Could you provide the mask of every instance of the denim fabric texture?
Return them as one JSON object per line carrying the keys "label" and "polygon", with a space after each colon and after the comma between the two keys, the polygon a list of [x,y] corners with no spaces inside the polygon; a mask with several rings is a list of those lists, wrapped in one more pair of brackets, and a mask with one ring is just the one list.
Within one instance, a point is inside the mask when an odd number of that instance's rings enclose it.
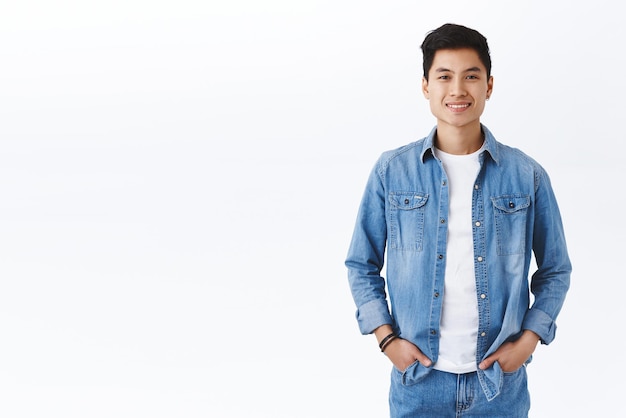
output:
{"label": "denim fabric texture", "polygon": [[389,394],[390,414],[391,418],[483,418],[487,417],[500,418],[527,418],[530,408],[530,395],[528,389],[526,367],[521,367],[516,372],[505,373],[502,393],[491,401],[487,400],[484,395],[476,372],[461,374],[455,374],[434,370],[425,377],[421,385],[407,385],[403,380],[403,373],[396,369],[392,369],[390,396]]}
{"label": "denim fabric texture", "polygon": [[[390,324],[401,337],[413,343],[435,363],[438,357],[439,330],[444,292],[449,194],[447,177],[442,165],[433,152],[436,127],[427,137],[381,155],[370,174],[362,199],[346,261],[349,283],[357,309],[356,315],[360,331],[367,335],[383,324]],[[517,339],[525,329],[534,331],[548,345],[555,337],[557,319],[569,287],[571,269],[561,217],[548,175],[536,161],[521,151],[498,142],[486,127],[482,126],[486,147],[480,156],[481,168],[475,181],[472,199],[472,219],[475,272],[479,318],[476,363],[480,362],[505,342]],[[495,399],[503,386],[503,372],[496,362],[490,369],[476,373],[487,400]],[[402,377],[412,384],[424,378],[433,370],[418,364]],[[529,273],[533,252],[537,267],[529,282]],[[386,281],[381,273],[386,267]],[[531,306],[530,291],[535,297]]]}

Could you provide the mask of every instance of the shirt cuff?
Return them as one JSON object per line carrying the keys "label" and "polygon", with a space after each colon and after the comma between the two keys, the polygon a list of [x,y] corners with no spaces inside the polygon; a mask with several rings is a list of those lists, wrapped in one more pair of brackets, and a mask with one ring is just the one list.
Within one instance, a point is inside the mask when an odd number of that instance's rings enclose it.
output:
{"label": "shirt cuff", "polygon": [[541,339],[542,344],[548,345],[554,340],[556,331],[556,323],[543,311],[536,309],[532,309],[527,312],[523,325],[523,329],[527,329],[536,333]]}
{"label": "shirt cuff", "polygon": [[375,299],[362,305],[357,310],[356,316],[359,326],[359,328],[362,334],[371,334],[374,330],[382,325],[393,323],[386,300],[382,299]]}

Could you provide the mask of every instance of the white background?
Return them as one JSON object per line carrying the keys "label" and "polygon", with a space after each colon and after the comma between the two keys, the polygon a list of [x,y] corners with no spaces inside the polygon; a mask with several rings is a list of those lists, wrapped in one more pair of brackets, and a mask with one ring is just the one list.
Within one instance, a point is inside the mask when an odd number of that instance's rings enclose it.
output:
{"label": "white background", "polygon": [[426,136],[435,122],[421,93],[421,42],[426,32],[448,21],[471,26],[487,36],[492,51],[494,92],[482,119],[500,141],[523,149],[548,169],[560,203],[573,264],[572,287],[559,320],[556,341],[538,348],[529,372],[533,417],[576,416],[616,417],[623,409],[624,244],[625,171],[621,156],[626,91],[623,18],[611,2],[529,1],[524,2],[312,1],[31,1],[0,1],[0,415],[4,417],[190,417],[387,417],[388,360],[378,352],[374,336],[360,336],[343,264],[363,187],[372,164],[381,152]]}

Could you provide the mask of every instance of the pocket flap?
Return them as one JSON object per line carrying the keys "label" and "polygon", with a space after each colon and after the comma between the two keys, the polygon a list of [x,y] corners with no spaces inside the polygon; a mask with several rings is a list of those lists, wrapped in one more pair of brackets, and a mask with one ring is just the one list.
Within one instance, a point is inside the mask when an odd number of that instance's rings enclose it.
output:
{"label": "pocket flap", "polygon": [[390,192],[389,195],[390,204],[399,209],[405,210],[409,210],[421,207],[425,204],[428,198],[427,194],[416,192]]}
{"label": "pocket flap", "polygon": [[495,207],[504,212],[511,213],[524,209],[530,206],[530,197],[521,195],[504,195],[506,196],[492,197],[491,199]]}

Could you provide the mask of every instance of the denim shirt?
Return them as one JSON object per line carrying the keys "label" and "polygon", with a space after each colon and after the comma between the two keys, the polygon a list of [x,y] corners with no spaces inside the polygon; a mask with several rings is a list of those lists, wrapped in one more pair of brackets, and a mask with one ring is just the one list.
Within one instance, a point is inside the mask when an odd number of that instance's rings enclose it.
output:
{"label": "denim shirt", "polygon": [[[360,206],[346,262],[350,287],[357,307],[356,315],[361,333],[369,334],[381,325],[390,324],[399,336],[413,343],[434,363],[438,360],[440,324],[444,289],[449,201],[448,181],[441,162],[433,154],[436,126],[427,137],[381,155],[370,174]],[[546,345],[555,338],[556,320],[569,287],[571,268],[560,214],[548,175],[538,163],[521,151],[499,143],[486,127],[482,126],[486,148],[480,155],[480,171],[474,183],[472,206],[473,251],[479,321],[476,354],[477,365],[505,342],[517,339],[525,329],[535,332]],[[504,374],[497,361],[492,367],[478,374],[485,395],[489,400],[499,395]],[[416,363],[402,373],[406,384],[417,382],[432,369]],[[529,282],[529,271],[533,252],[537,269]],[[380,275],[385,265],[387,281]],[[530,290],[534,297],[531,306]]]}

